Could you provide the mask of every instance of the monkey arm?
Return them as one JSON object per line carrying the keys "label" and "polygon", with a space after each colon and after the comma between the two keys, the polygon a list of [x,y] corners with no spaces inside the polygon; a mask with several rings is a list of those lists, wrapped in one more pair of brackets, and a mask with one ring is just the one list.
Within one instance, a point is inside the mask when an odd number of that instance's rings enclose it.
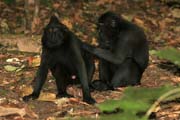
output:
{"label": "monkey arm", "polygon": [[23,97],[24,102],[25,101],[29,101],[31,99],[36,99],[38,98],[43,85],[47,77],[48,69],[46,58],[45,53],[44,55],[44,50],[41,56],[41,61],[40,65],[36,74],[35,81],[36,82],[34,88],[33,93],[29,95]]}
{"label": "monkey arm", "polygon": [[93,54],[98,57],[108,61],[114,64],[122,64],[126,58],[130,58],[129,57],[117,56],[108,50],[103,49],[95,47],[91,45],[89,45],[85,43],[83,43],[83,49],[84,49],[89,52]]}

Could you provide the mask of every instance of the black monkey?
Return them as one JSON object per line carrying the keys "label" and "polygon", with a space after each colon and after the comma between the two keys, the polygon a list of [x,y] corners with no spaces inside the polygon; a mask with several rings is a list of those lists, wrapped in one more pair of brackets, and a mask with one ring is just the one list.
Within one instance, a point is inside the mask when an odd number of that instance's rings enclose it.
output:
{"label": "black monkey", "polygon": [[[116,15],[115,13],[111,12],[107,12],[100,16],[98,20],[98,26],[97,24],[99,35],[99,47],[97,48],[87,44],[82,45],[86,50],[100,58],[99,68],[100,80],[101,81],[94,81],[92,84],[93,87],[94,85],[94,89],[101,90],[112,89],[116,87],[126,86],[131,85],[136,85],[140,84],[140,80],[142,76],[142,74],[146,68],[148,64],[149,57],[148,48],[148,43],[146,39],[146,37],[142,29],[136,25]],[[106,87],[103,85],[106,84]]]}
{"label": "black monkey", "polygon": [[66,26],[59,22],[58,18],[56,16],[52,16],[48,25],[45,27],[44,32],[42,38],[42,52],[40,65],[35,78],[35,83],[36,81],[32,94],[23,97],[23,101],[28,101],[30,99],[36,99],[38,98],[43,85],[46,79],[48,71],[48,68],[52,73],[52,74],[55,78],[58,92],[56,97],[72,97],[66,92],[66,88],[68,84],[68,82],[71,78],[72,75],[76,75],[79,79],[82,86],[83,97],[83,101],[87,102],[87,103],[91,104],[95,103],[95,100],[91,97],[88,83],[92,78],[92,77],[94,70],[94,62],[92,57],[91,54],[86,51],[83,50],[82,45],[83,44],[80,39],[78,39],[76,35],[71,32]]}

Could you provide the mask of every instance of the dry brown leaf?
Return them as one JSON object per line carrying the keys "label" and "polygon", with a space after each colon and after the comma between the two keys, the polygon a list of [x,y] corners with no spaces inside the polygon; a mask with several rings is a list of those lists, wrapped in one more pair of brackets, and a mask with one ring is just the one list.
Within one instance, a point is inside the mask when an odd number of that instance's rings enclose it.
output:
{"label": "dry brown leaf", "polygon": [[56,120],[56,117],[55,117],[49,116],[51,117],[46,118],[46,120]]}
{"label": "dry brown leaf", "polygon": [[69,101],[72,102],[77,102],[75,103],[80,102],[80,100],[76,98],[69,98]]}
{"label": "dry brown leaf", "polygon": [[33,56],[35,57],[30,57],[28,58],[28,62],[30,67],[36,67],[40,65],[40,59],[41,61],[40,56]]}
{"label": "dry brown leaf", "polygon": [[20,108],[22,109],[16,108],[9,108],[0,106],[0,116],[14,115],[17,114],[21,116],[22,118],[25,114],[26,116],[26,113],[25,108]]}
{"label": "dry brown leaf", "polygon": [[91,115],[97,113],[93,111],[79,111],[77,112],[69,112],[70,115],[76,116],[83,115],[83,116],[86,115]]}
{"label": "dry brown leaf", "polygon": [[4,86],[15,82],[15,80],[8,81],[4,80],[2,80],[0,84],[0,86]]}
{"label": "dry brown leaf", "polygon": [[64,25],[65,25],[71,30],[73,27],[71,21],[67,18],[66,18],[61,21]]}
{"label": "dry brown leaf", "polygon": [[179,83],[180,83],[180,77],[176,77],[172,78],[173,81]]}
{"label": "dry brown leaf", "polygon": [[161,80],[166,80],[170,77],[165,76],[161,76],[160,79]]}
{"label": "dry brown leaf", "polygon": [[169,45],[177,45],[179,42],[180,44],[180,42],[173,39],[169,40],[170,41],[166,44]]}
{"label": "dry brown leaf", "polygon": [[33,86],[26,86],[22,88],[22,93],[23,91],[22,96],[26,95],[31,94],[33,90],[32,87]]}
{"label": "dry brown leaf", "polygon": [[116,88],[117,91],[119,91],[123,92],[125,87],[120,87]]}
{"label": "dry brown leaf", "polygon": [[85,105],[90,106],[92,105],[85,103],[87,102],[83,102],[76,98],[69,98],[69,101],[75,103],[79,103]]}
{"label": "dry brown leaf", "polygon": [[7,55],[0,54],[0,59],[7,57],[5,56]]}
{"label": "dry brown leaf", "polygon": [[149,19],[154,26],[158,27],[158,24],[156,19],[149,18]]}
{"label": "dry brown leaf", "polygon": [[172,11],[171,9],[172,16],[175,18],[180,18],[180,9],[173,9]]}
{"label": "dry brown leaf", "polygon": [[43,101],[50,101],[54,102],[55,99],[56,101],[56,95],[53,93],[46,93],[42,92],[39,97],[38,100]]}
{"label": "dry brown leaf", "polygon": [[25,106],[25,110],[27,115],[31,118],[38,118],[40,117],[29,108],[27,107],[29,106]]}
{"label": "dry brown leaf", "polygon": [[133,22],[134,22],[140,26],[144,26],[144,21],[141,20],[141,19],[135,17],[133,18]]}
{"label": "dry brown leaf", "polygon": [[44,93],[42,92],[39,97],[38,100],[40,101],[53,102],[56,104],[58,105],[56,106],[60,106],[64,104],[65,103],[69,102],[69,99],[68,98],[64,98],[56,99],[56,95],[53,93]]}
{"label": "dry brown leaf", "polygon": [[174,19],[170,18],[166,18],[163,20],[167,23],[175,23],[177,21]]}
{"label": "dry brown leaf", "polygon": [[57,99],[54,101],[52,101],[56,104],[58,105],[56,106],[61,106],[65,103],[69,102],[69,99],[67,98],[60,98],[62,99]]}
{"label": "dry brown leaf", "polygon": [[74,21],[80,23],[84,22],[85,21],[81,18],[82,14],[82,10],[80,10],[76,11],[76,13],[74,15]]}
{"label": "dry brown leaf", "polygon": [[163,19],[163,21],[159,21],[158,23],[161,30],[164,30],[166,27],[166,23]]}

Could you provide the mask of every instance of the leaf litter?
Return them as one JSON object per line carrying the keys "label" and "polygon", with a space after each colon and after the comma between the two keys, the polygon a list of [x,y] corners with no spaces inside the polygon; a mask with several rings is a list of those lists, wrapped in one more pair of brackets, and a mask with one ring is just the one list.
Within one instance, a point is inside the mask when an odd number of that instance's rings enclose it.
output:
{"label": "leaf litter", "polygon": [[[87,116],[93,118],[98,118],[100,111],[94,106],[82,102],[82,97],[81,88],[78,86],[70,86],[67,91],[76,97],[72,98],[55,99],[56,89],[54,78],[49,73],[48,80],[44,86],[42,93],[39,99],[25,103],[20,99],[26,94],[31,93],[32,89],[30,86],[34,84],[33,79],[38,66],[39,66],[39,52],[37,57],[29,54],[16,54],[9,52],[5,53],[0,50],[0,74],[1,72],[0,81],[0,106],[8,109],[9,115],[4,115],[0,118],[12,119],[20,115],[20,118],[29,120],[34,119],[53,119],[60,118],[58,119],[71,118],[78,119],[79,116]],[[177,48],[180,45],[178,32],[173,32],[178,30],[179,21],[178,23],[177,19],[179,16],[177,10],[169,8],[166,6],[154,1],[140,2],[141,3],[122,1],[117,1],[99,0],[96,2],[85,2],[77,1],[76,5],[67,1],[60,1],[52,6],[61,12],[63,24],[64,23],[83,40],[92,44],[97,45],[95,25],[98,16],[108,9],[113,9],[116,13],[121,13],[135,23],[144,28],[150,43],[150,48],[159,49],[167,45],[169,45]],[[179,84],[179,74],[168,69],[163,68],[158,66],[163,61],[154,56],[150,56],[150,64],[143,75],[142,81],[142,85],[136,87],[157,87],[166,84],[176,85]],[[175,102],[167,103],[167,107],[161,106],[157,112],[157,116],[159,120],[170,119],[177,119],[179,114],[179,104]],[[120,88],[115,91],[110,91],[100,92],[96,91],[92,92],[92,96],[96,99],[97,103],[100,103],[110,99],[118,99],[123,93],[124,88]],[[14,32],[18,34],[18,32],[15,19],[11,20],[8,20],[12,15],[23,15],[23,6],[18,6],[20,11],[18,14],[14,14],[11,12],[6,16],[1,16],[5,19],[4,21],[5,27],[4,32],[11,32],[8,30],[15,30]],[[47,16],[44,15],[50,15],[50,9],[45,6],[41,6],[40,17],[41,15],[39,30],[47,23]],[[25,64],[25,68],[17,72],[4,70],[4,66],[8,65],[20,68],[16,63],[12,63],[12,58],[18,58],[20,63]],[[8,8],[9,10],[2,12],[7,14],[8,11],[13,11],[15,8]],[[76,15],[72,15],[72,11],[78,11]],[[13,41],[18,41],[18,36],[15,36]],[[8,36],[0,36],[2,41],[4,37],[8,39]],[[6,6],[0,1],[1,8]],[[27,63],[21,62],[22,59],[25,59]],[[14,25],[10,26],[8,22],[12,22]],[[21,39],[27,39],[27,35],[26,37],[21,37]],[[37,30],[38,34],[43,32]],[[10,59],[10,64],[6,60]],[[27,48],[22,47],[25,51]],[[85,7],[81,7],[82,3]],[[25,44],[20,45],[25,47]],[[12,38],[10,38],[11,42]]]}

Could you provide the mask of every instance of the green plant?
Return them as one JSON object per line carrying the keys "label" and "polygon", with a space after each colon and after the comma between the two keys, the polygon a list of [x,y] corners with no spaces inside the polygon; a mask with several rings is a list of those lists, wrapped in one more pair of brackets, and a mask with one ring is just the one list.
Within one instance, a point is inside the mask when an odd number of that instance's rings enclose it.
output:
{"label": "green plant", "polygon": [[[103,103],[98,104],[97,107],[101,110],[103,114],[100,115],[100,119],[104,120],[108,119],[131,120],[146,120],[149,116],[152,111],[157,104],[158,103],[154,101],[159,100],[160,96],[169,91],[175,88],[172,86],[161,86],[163,87],[155,88],[140,88],[130,87],[126,88],[124,92],[122,97],[118,100],[110,100],[106,101]],[[104,114],[106,113],[112,113],[110,114]],[[154,106],[152,107],[151,107],[153,103]],[[160,100],[160,102],[165,99]],[[148,113],[148,114],[145,112],[149,111]],[[151,109],[149,112],[150,107]],[[155,106],[154,103],[155,103],[156,103]]]}
{"label": "green plant", "polygon": [[152,50],[151,49],[150,54],[158,56],[160,59],[164,59],[168,60],[173,63],[177,65],[179,68],[180,66],[180,50],[170,47],[166,48],[165,48],[161,50],[157,51],[156,50]]}
{"label": "green plant", "polygon": [[15,3],[15,0],[4,0],[4,2],[8,5]]}

